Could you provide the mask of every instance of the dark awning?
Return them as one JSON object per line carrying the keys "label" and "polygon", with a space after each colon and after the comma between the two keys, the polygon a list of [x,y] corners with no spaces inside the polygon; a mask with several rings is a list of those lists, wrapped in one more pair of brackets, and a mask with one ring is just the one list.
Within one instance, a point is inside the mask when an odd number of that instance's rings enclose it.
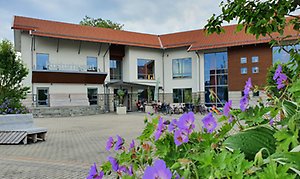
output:
{"label": "dark awning", "polygon": [[[126,87],[124,88],[128,87],[132,87],[142,89],[146,89],[150,87],[151,88],[155,88],[155,84],[156,86],[155,82],[154,84],[144,84],[131,82],[117,81],[113,82],[115,81],[107,83],[107,86],[112,87]],[[163,86],[159,86],[160,90],[162,87]]]}

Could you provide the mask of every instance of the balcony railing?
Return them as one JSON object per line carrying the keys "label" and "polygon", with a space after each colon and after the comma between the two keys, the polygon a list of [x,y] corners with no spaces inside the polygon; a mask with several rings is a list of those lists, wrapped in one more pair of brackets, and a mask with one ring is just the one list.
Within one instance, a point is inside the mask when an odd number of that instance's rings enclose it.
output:
{"label": "balcony railing", "polygon": [[66,64],[46,64],[48,65],[34,66],[33,65],[33,70],[37,70],[54,71],[62,71],[67,72],[65,71],[74,72],[100,72],[102,71],[98,68],[93,66],[84,65]]}

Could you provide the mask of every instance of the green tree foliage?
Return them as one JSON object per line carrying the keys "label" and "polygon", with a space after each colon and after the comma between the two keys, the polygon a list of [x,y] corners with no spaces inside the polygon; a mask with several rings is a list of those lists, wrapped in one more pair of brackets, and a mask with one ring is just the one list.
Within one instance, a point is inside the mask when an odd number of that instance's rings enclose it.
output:
{"label": "green tree foliage", "polygon": [[[208,23],[205,28],[207,29],[209,33],[219,33],[223,31],[222,24],[224,22],[231,22],[233,19],[238,21],[237,31],[240,31],[244,28],[246,32],[257,36],[258,38],[260,35],[264,36],[268,35],[272,37],[272,32],[278,32],[283,35],[284,30],[287,25],[292,25],[294,30],[299,31],[300,20],[299,22],[300,17],[292,14],[299,8],[300,0],[268,0],[264,1],[258,0],[228,0],[225,4],[223,1],[220,5],[222,9],[222,14],[217,16],[214,14],[208,21]],[[291,18],[288,21],[286,18],[287,16]]]}
{"label": "green tree foliage", "polygon": [[12,100],[18,103],[20,100],[25,98],[27,93],[29,89],[29,87],[24,87],[21,83],[28,74],[28,71],[21,61],[16,55],[16,53],[13,47],[12,43],[6,40],[3,40],[0,44],[0,105],[2,102],[3,104],[5,100]]}
{"label": "green tree foliage", "polygon": [[108,28],[116,30],[122,30],[124,25],[125,24],[121,24],[113,22],[110,20],[105,20],[101,18],[94,18],[87,16],[85,16],[81,22],[80,20],[80,25],[90,26],[97,27]]}

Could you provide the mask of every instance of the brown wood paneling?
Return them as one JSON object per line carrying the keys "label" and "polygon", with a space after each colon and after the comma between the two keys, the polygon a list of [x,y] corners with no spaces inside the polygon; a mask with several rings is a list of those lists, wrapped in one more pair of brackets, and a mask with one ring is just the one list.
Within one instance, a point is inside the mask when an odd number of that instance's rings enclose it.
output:
{"label": "brown wood paneling", "polygon": [[[230,91],[243,91],[245,83],[248,78],[251,77],[253,85],[263,86],[266,81],[266,77],[268,69],[272,64],[272,50],[269,44],[261,44],[257,45],[241,46],[228,48],[228,83]],[[259,56],[259,63],[252,63],[252,56]],[[247,57],[247,64],[240,64],[241,57]],[[259,73],[253,74],[252,71],[252,67],[259,67]],[[247,67],[247,74],[241,74],[241,67]]]}
{"label": "brown wood paneling", "polygon": [[84,84],[103,84],[107,74],[91,73],[75,73],[63,72],[43,71],[33,71],[32,74],[32,83],[65,83]]}
{"label": "brown wood paneling", "polygon": [[110,47],[110,58],[112,58],[123,59],[121,58],[125,56],[125,46],[123,45],[116,45],[112,44]]}

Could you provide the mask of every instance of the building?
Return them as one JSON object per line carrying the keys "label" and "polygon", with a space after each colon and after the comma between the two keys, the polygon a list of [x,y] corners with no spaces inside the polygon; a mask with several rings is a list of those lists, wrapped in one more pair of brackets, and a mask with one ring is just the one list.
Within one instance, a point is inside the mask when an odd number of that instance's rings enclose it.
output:
{"label": "building", "polygon": [[[153,100],[155,95],[162,101],[170,103],[180,103],[198,100],[207,105],[218,105],[232,99],[233,105],[237,107],[246,80],[251,76],[253,84],[263,86],[268,68],[277,60],[278,56],[286,58],[284,52],[274,54],[276,47],[270,48],[269,42],[270,38],[266,37],[256,38],[243,32],[235,32],[236,25],[225,26],[225,33],[219,35],[215,34],[207,36],[203,29],[169,34],[157,35],[84,26],[73,24],[15,16],[12,27],[14,31],[14,42],[16,50],[21,52],[21,57],[30,72],[23,84],[31,87],[30,93],[24,103],[29,106],[46,106],[50,107],[71,106],[82,106],[97,105],[107,111],[112,111],[118,103],[117,90],[121,88],[126,91],[125,104],[129,111],[136,108],[135,103],[139,100]],[[299,38],[296,32],[288,27],[285,33],[291,35],[290,40],[294,40]],[[209,94],[213,91],[220,100],[210,101]],[[264,96],[261,92],[253,96]],[[159,89],[157,94],[154,89]]]}

